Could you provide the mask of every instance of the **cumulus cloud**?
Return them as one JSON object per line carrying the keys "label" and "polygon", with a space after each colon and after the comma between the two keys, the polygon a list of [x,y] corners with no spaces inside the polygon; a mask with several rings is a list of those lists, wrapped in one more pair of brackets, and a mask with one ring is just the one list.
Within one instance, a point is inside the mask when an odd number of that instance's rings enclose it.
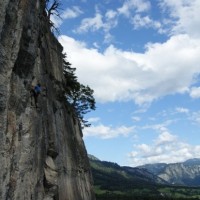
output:
{"label": "cumulus cloud", "polygon": [[[120,7],[118,9],[114,10],[108,9],[110,10],[103,11],[103,15],[97,5],[96,6],[96,12],[94,16],[95,17],[89,17],[82,19],[82,20],[78,28],[75,29],[74,32],[79,34],[89,32],[89,31],[94,32],[96,31],[103,30],[104,34],[104,42],[107,43],[111,42],[113,39],[113,35],[109,31],[116,27],[119,23],[120,19],[121,16],[125,16],[131,19],[132,16],[131,13],[133,10],[136,15],[131,21],[131,23],[133,23],[135,28],[138,28],[143,27],[147,25],[148,29],[150,27],[160,27],[160,23],[152,20],[148,17],[150,16],[142,17],[136,14],[145,12],[149,10],[151,6],[150,2],[142,0],[128,0]],[[75,8],[74,10],[69,9],[67,13],[69,16],[73,16]]]}
{"label": "cumulus cloud", "polygon": [[200,98],[200,87],[192,87],[190,91],[190,96],[193,98]]}
{"label": "cumulus cloud", "polygon": [[[175,121],[171,120],[169,120],[159,124],[148,125],[142,128],[146,129],[150,129],[155,130],[158,135],[158,136],[150,141],[150,143],[146,144],[146,143],[135,145],[133,147],[133,151],[128,154],[129,160],[129,164],[132,166],[136,166],[143,165],[149,163],[168,163],[181,162],[191,158],[200,157],[200,145],[193,145],[189,144],[186,142],[181,140],[181,138],[176,135],[172,133],[168,130],[168,126],[172,124]],[[197,112],[192,114],[192,118],[197,121],[200,117],[199,112]],[[176,110],[180,111],[182,113],[187,111],[187,109],[183,108],[177,108]]]}
{"label": "cumulus cloud", "polygon": [[84,129],[83,131],[84,137],[97,137],[103,139],[108,139],[115,138],[121,136],[127,136],[131,133],[133,132],[134,128],[133,126],[129,127],[125,126],[114,127],[110,126],[106,126],[102,124],[100,124],[98,125],[89,127]]}
{"label": "cumulus cloud", "polygon": [[[119,7],[114,10],[106,10],[101,13],[100,9],[96,5],[96,12],[94,17],[89,17],[82,19],[80,26],[73,32],[80,33],[84,33],[89,31],[93,31],[103,30],[105,34],[105,40],[112,41],[111,38],[110,30],[116,27],[120,22],[120,17],[123,16],[127,17],[129,22],[133,24],[134,29],[145,28],[150,28],[157,29],[158,33],[168,33],[172,35],[183,34],[188,34],[192,37],[199,37],[200,33],[199,27],[200,21],[199,12],[200,8],[200,4],[199,0],[188,1],[182,0],[173,1],[171,0],[160,0],[159,6],[160,5],[163,18],[159,21],[153,19],[153,15],[151,18],[151,1],[147,0],[127,0]],[[52,19],[58,27],[61,25],[63,20],[77,17],[84,12],[77,6],[73,6],[72,8],[68,8],[61,14],[62,20],[52,15]]]}
{"label": "cumulus cloud", "polygon": [[60,27],[64,20],[69,19],[75,18],[81,15],[83,12],[79,7],[75,6],[71,7],[73,8],[68,8],[62,12],[61,11],[60,16],[55,15],[51,15],[51,20],[54,24],[54,26],[58,28],[59,27]]}
{"label": "cumulus cloud", "polygon": [[138,14],[137,14],[131,19],[131,23],[134,25],[134,29],[138,29],[143,27],[148,28],[160,29],[162,29],[161,24],[159,21],[156,21],[152,19],[148,16],[142,16]]}
{"label": "cumulus cloud", "polygon": [[149,1],[141,0],[127,0],[129,1],[125,1],[123,5],[121,6],[123,7],[118,8],[119,15],[120,14],[122,14],[128,17],[131,15],[131,11],[133,11],[133,10],[137,13],[145,12],[149,10],[151,6],[150,2]]}
{"label": "cumulus cloud", "polygon": [[166,34],[165,25],[168,25],[167,20],[163,19],[158,19],[161,21],[155,20],[151,17],[151,2],[146,0],[128,0],[130,1],[125,1],[122,7],[118,8],[117,11],[119,16],[125,16],[132,25],[134,30],[145,28],[148,29],[152,28],[161,34]]}
{"label": "cumulus cloud", "polygon": [[[108,10],[102,13],[98,9],[92,17],[84,18],[76,32],[85,33],[89,31],[96,31],[103,30],[105,34],[105,39],[110,40],[111,37],[110,30],[118,25],[120,17],[125,16],[130,23],[132,23],[135,29],[144,28],[151,28],[156,29],[160,32],[164,31],[168,29],[169,37],[165,42],[148,43],[144,52],[140,53],[120,49],[113,45],[110,45],[103,50],[99,51],[99,43],[94,43],[95,48],[89,48],[86,43],[74,39],[64,35],[59,37],[60,43],[64,46],[64,50],[68,55],[68,59],[77,70],[77,75],[80,82],[93,88],[95,97],[98,102],[133,101],[137,104],[141,105],[148,104],[167,95],[176,94],[188,94],[192,98],[200,98],[200,91],[199,87],[194,87],[195,83],[200,72],[200,31],[199,27],[200,21],[199,8],[200,10],[200,0],[189,1],[181,0],[160,0],[160,5],[165,13],[166,18],[161,22],[155,20],[150,16],[148,12],[151,8],[150,1],[138,0],[126,0],[121,7],[115,10]],[[170,120],[160,124],[148,125],[142,129],[153,129],[158,135],[156,139],[152,140],[152,144],[148,144],[143,141],[143,144],[135,145],[133,151],[129,154],[130,158],[130,164],[134,166],[147,163],[168,162],[168,163],[182,161],[195,157],[200,157],[200,145],[193,146],[181,140],[178,136],[171,133],[167,128],[174,121]],[[114,138],[121,136],[125,137],[130,135],[134,131],[135,127],[119,126],[120,127],[106,126],[101,124],[99,118],[91,118],[89,122],[98,123],[91,127],[84,129],[84,137],[98,137],[104,139]],[[200,125],[200,112],[191,112],[188,108],[178,107],[170,113],[171,116],[178,113],[186,114],[190,113],[187,118]],[[137,116],[133,116],[132,120],[135,122],[142,119]],[[138,110],[133,114],[137,115],[147,110]],[[155,115],[151,120],[157,120]],[[167,116],[168,112],[162,112]]]}
{"label": "cumulus cloud", "polygon": [[71,7],[73,8],[68,8],[61,14],[61,18],[66,19],[75,18],[82,14],[83,12],[79,7],[75,6]]}
{"label": "cumulus cloud", "polygon": [[155,142],[157,145],[161,145],[175,141],[176,141],[176,139],[177,137],[171,134],[167,131],[166,131],[162,133],[158,136],[158,137]]}
{"label": "cumulus cloud", "polygon": [[[67,36],[62,36],[58,39],[64,47],[65,52],[67,52],[69,60],[77,70],[77,74],[81,82],[88,85],[94,89],[96,101],[103,102],[126,101],[132,100],[137,104],[149,103],[164,96],[179,93],[187,93],[193,98],[200,98],[199,87],[192,87],[196,80],[197,75],[200,71],[200,38],[192,36],[200,35],[199,22],[200,18],[198,9],[200,4],[198,0],[190,1],[185,1],[181,0],[175,1],[169,1],[165,0],[159,3],[170,16],[174,23],[172,28],[173,34],[166,42],[160,43],[150,43],[146,44],[146,49],[144,53],[140,53],[127,51],[117,48],[113,45],[108,46],[104,51],[100,52],[94,48],[88,48],[86,45]],[[109,31],[117,25],[119,15],[131,10],[133,8],[136,12],[134,23],[135,28],[150,26],[159,29],[161,25],[147,16],[143,17],[140,14],[148,11],[151,7],[149,1],[138,0],[136,1],[130,0],[125,2],[121,8],[117,10],[108,10],[103,16],[97,8],[95,17],[83,19],[81,24],[77,31],[82,32],[103,30],[105,34],[105,41],[109,41],[113,38]],[[97,49],[97,43],[94,43]],[[190,20],[194,18],[196,20]]]}
{"label": "cumulus cloud", "polygon": [[198,0],[188,1],[190,0],[184,1],[186,0],[175,0],[177,1],[171,0],[160,0],[160,5],[162,6],[163,10],[167,12],[170,16],[172,21],[173,26],[171,30],[171,34],[175,34],[186,33],[190,35],[192,36],[190,37],[200,37],[200,28],[199,30],[200,18],[199,14],[200,6],[200,1]]}
{"label": "cumulus cloud", "polygon": [[81,42],[75,40],[67,36],[63,36],[59,37],[59,40],[64,47],[65,52],[67,52],[69,60],[77,70],[77,74],[81,82],[92,87],[95,92],[95,98],[100,102],[126,101],[131,100],[138,104],[142,104],[149,102],[167,95],[178,93],[185,93],[190,91],[190,86],[194,83],[196,75],[200,73],[200,40],[191,38],[187,35],[178,35],[172,37],[164,43],[157,43],[147,44],[145,53],[140,53],[125,51],[118,49],[111,44],[104,52],[100,52],[96,49],[89,48]]}
{"label": "cumulus cloud", "polygon": [[162,123],[147,125],[142,127],[142,129],[150,129],[154,130],[159,133],[166,133],[168,132],[168,128],[167,127],[176,121],[173,120],[167,120]]}
{"label": "cumulus cloud", "polygon": [[113,19],[117,16],[117,12],[113,10],[108,10],[105,15],[107,19]]}
{"label": "cumulus cloud", "polygon": [[96,9],[96,12],[94,17],[91,17],[82,19],[80,26],[76,29],[73,31],[76,33],[85,33],[90,31],[93,32],[101,30],[103,30],[104,34],[104,41],[107,42],[112,40],[112,35],[110,34],[110,30],[115,27],[117,26],[118,22],[117,16],[117,12],[112,10],[108,10],[105,14],[106,15],[102,15],[98,9]]}
{"label": "cumulus cloud", "polygon": [[200,145],[193,146],[184,142],[180,141],[180,137],[179,139],[178,136],[170,134],[171,133],[161,133],[152,145],[144,144],[136,145],[135,144],[134,149],[129,155],[129,161],[131,166],[136,166],[143,165],[149,163],[168,163],[181,162],[191,158],[200,157]]}
{"label": "cumulus cloud", "polygon": [[77,30],[75,31],[79,33],[90,31],[88,30],[94,31],[98,30],[103,27],[102,15],[100,13],[96,13],[94,17],[92,18],[84,18],[81,23],[81,24]]}
{"label": "cumulus cloud", "polygon": [[195,111],[197,112],[192,112],[189,117],[190,120],[195,124],[196,124],[200,125],[200,111]]}

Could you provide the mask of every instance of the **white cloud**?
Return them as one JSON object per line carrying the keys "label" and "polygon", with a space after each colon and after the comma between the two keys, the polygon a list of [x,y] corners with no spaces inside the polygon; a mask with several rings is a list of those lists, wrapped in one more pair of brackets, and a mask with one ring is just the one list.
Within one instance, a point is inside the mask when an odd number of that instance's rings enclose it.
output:
{"label": "white cloud", "polygon": [[[168,126],[173,122],[175,122],[173,120],[169,120],[159,124],[157,124],[149,125],[142,128],[146,129],[150,129],[155,130],[158,134],[159,135],[148,144],[143,143],[143,144],[134,145],[133,150],[133,151],[129,153],[129,164],[132,166],[137,166],[152,163],[168,163],[181,162],[191,158],[200,157],[200,145],[191,145],[185,142],[186,141],[181,141],[181,138],[176,135],[172,134],[168,129]],[[200,119],[200,112],[195,112],[197,113],[192,113],[191,120],[198,122],[198,119]],[[188,110],[184,108],[177,108],[176,110],[177,112],[186,113],[188,112]]]}
{"label": "white cloud", "polygon": [[100,118],[98,117],[95,117],[87,119],[88,122],[91,123],[95,123],[100,121]]}
{"label": "white cloud", "polygon": [[60,12],[60,17],[56,15],[52,14],[54,15],[51,15],[51,21],[55,24],[53,25],[57,28],[60,27],[64,20],[69,19],[75,18],[82,14],[83,13],[79,7],[75,6],[71,7],[73,8],[68,8],[61,13]]}
{"label": "white cloud", "polygon": [[116,12],[112,10],[109,10],[105,15],[104,31],[106,32],[110,31],[110,30],[118,25],[118,17]]}
{"label": "white cloud", "polygon": [[155,142],[157,145],[161,145],[173,142],[174,141],[176,141],[177,137],[173,135],[166,131],[162,133],[158,136],[158,137]]}
{"label": "white cloud", "polygon": [[111,41],[113,37],[110,33],[110,30],[115,27],[117,26],[118,22],[117,14],[116,12],[112,10],[108,10],[105,14],[105,16],[102,15],[98,9],[96,9],[96,13],[94,17],[82,19],[80,26],[75,30],[74,31],[74,32],[79,33],[85,33],[90,31],[93,32],[101,30],[105,33],[104,38],[104,42],[109,42]]}
{"label": "white cloud", "polygon": [[192,112],[190,116],[189,117],[190,120],[195,124],[196,124],[200,125],[200,111],[195,111],[197,112]]}
{"label": "white cloud", "polygon": [[111,45],[102,54],[96,49],[90,49],[88,48],[78,41],[66,36],[62,36],[58,39],[64,47],[65,52],[67,52],[69,60],[77,70],[77,74],[81,82],[88,85],[94,89],[97,101],[105,102],[110,101],[122,101],[133,100],[138,104],[146,103],[167,95],[178,93],[184,93],[189,91],[190,86],[194,83],[196,75],[200,72],[200,40],[191,38],[186,35],[178,35],[172,37],[164,43],[156,43],[147,45],[145,53],[139,53],[124,51],[118,49]]}
{"label": "white cloud", "polygon": [[102,19],[102,15],[100,13],[96,13],[95,17],[91,18],[84,18],[81,23],[80,27],[76,30],[76,32],[81,33],[86,32],[90,30],[91,31],[96,31],[100,29],[104,26]]}
{"label": "white cloud", "polygon": [[175,0],[177,1],[171,0],[160,0],[162,6],[164,10],[166,10],[170,15],[172,19],[174,25],[173,25],[171,33],[174,34],[186,33],[190,35],[192,37],[200,37],[200,30],[199,26],[200,22],[200,16],[199,12],[200,8],[200,1],[198,0],[192,0],[194,1],[186,0]]}
{"label": "white cloud", "polygon": [[149,163],[168,163],[181,162],[191,158],[200,157],[200,145],[193,146],[181,141],[180,140],[176,135],[173,135],[169,133],[161,133],[152,145],[143,144],[134,146],[134,150],[129,154],[129,161],[131,166],[136,166],[143,165]]}
{"label": "white cloud", "polygon": [[71,7],[73,8],[68,8],[61,14],[61,18],[64,19],[76,18],[77,17],[83,13],[79,7],[75,6]]}
{"label": "white cloud", "polygon": [[176,110],[178,113],[187,113],[185,114],[189,113],[189,109],[181,107],[177,107]]}
{"label": "white cloud", "polygon": [[149,16],[142,16],[138,14],[137,14],[131,19],[131,23],[134,25],[134,29],[138,29],[143,27],[148,28],[150,28],[159,29],[157,30],[161,29],[161,23],[157,21],[152,20]]}
{"label": "white cloud", "polygon": [[200,0],[194,0],[193,1],[187,0],[160,0],[159,4],[162,9],[163,13],[162,12],[163,19],[160,19],[160,22],[156,20],[151,19],[149,10],[151,9],[151,5],[150,1],[138,0],[129,0],[124,3],[122,7],[118,8],[118,13],[123,15],[129,18],[131,23],[134,25],[134,29],[138,29],[143,27],[146,28],[152,28],[157,29],[159,33],[164,34],[168,33],[172,35],[183,34],[188,34],[192,37],[200,38],[200,28],[199,30],[200,18],[199,14],[200,6]]}
{"label": "white cloud", "polygon": [[100,124],[98,125],[89,127],[84,129],[83,131],[84,137],[98,137],[102,139],[108,139],[115,138],[121,136],[127,136],[134,131],[134,127],[129,127],[123,126],[117,127],[107,126]]}
{"label": "white cloud", "polygon": [[113,19],[117,16],[117,12],[113,10],[108,10],[105,15],[107,19]]}
{"label": "white cloud", "polygon": [[110,34],[109,31],[105,34],[104,39],[104,43],[109,43],[114,39],[113,35]]}
{"label": "white cloud", "polygon": [[192,87],[190,91],[190,96],[193,98],[200,98],[200,87]]}
{"label": "white cloud", "polygon": [[[199,1],[194,1],[184,4],[182,0],[174,1],[162,1],[163,7],[169,11],[171,17],[176,18],[173,30],[176,34],[183,31],[178,31],[181,26],[186,34],[173,35],[169,40],[163,43],[150,43],[146,45],[146,51],[142,53],[131,52],[122,50],[110,45],[104,52],[100,52],[96,49],[90,49],[80,43],[66,36],[60,37],[60,41],[68,55],[69,60],[77,70],[77,75],[82,83],[90,85],[95,91],[95,98],[99,101],[103,102],[112,101],[123,101],[132,100],[141,105],[170,94],[183,93],[189,92],[192,98],[199,98],[199,88],[194,87],[190,89],[191,85],[195,82],[195,77],[200,71],[200,39],[192,37],[195,33],[199,33],[196,27],[198,27],[200,18],[197,9],[199,6]],[[109,31],[118,24],[118,13],[113,10],[108,10],[105,16],[102,16],[98,9],[94,18],[84,18],[78,30],[80,32],[94,31],[102,29],[105,33],[105,41],[112,41],[112,36]],[[133,8],[139,12],[147,12],[150,8],[150,4],[145,1],[132,1],[130,0],[125,2],[123,6],[117,11],[122,13]],[[150,26],[159,29],[160,24],[147,16],[142,18],[139,14],[135,16],[135,27]],[[194,15],[194,20],[192,20],[190,15]],[[187,13],[183,12],[187,9]],[[194,27],[189,29],[186,27]],[[96,78],[98,76],[98,82]]]}
{"label": "white cloud", "polygon": [[93,46],[97,49],[101,48],[100,47],[99,43],[95,42],[94,41]]}
{"label": "white cloud", "polygon": [[154,130],[159,133],[161,134],[165,133],[165,135],[168,131],[168,128],[166,128],[174,122],[176,121],[173,120],[167,120],[162,123],[156,124],[147,125],[141,128],[144,129],[150,129]]}
{"label": "white cloud", "polygon": [[142,0],[128,0],[127,2],[126,0],[122,7],[118,8],[119,15],[120,14],[122,14],[128,17],[132,14],[130,13],[134,10],[137,13],[145,12],[149,10],[151,6],[150,2]]}
{"label": "white cloud", "polygon": [[[141,144],[136,147],[141,151],[141,152],[145,154],[149,154],[151,151],[151,150],[150,146],[149,146],[145,144]],[[137,152],[137,154],[138,154],[138,153]]]}

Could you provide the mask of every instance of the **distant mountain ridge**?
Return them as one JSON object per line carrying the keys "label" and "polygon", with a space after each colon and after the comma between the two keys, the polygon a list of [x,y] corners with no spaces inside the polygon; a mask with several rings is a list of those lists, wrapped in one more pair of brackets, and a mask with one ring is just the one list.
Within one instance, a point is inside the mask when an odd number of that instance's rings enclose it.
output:
{"label": "distant mountain ridge", "polygon": [[[112,200],[116,199],[121,200],[180,200],[195,200],[200,199],[200,187],[195,187],[179,186],[171,184],[158,176],[154,174],[156,172],[162,173],[169,165],[164,163],[151,165],[146,165],[146,167],[151,169],[154,173],[152,173],[144,167],[124,167],[112,162],[102,161],[92,155],[88,155],[92,172],[94,183],[94,188],[97,200]],[[198,160],[189,160],[184,163],[185,167],[198,166]]]}
{"label": "distant mountain ridge", "polygon": [[98,158],[90,154],[88,154],[88,158],[91,160],[95,160],[100,161]]}
{"label": "distant mountain ridge", "polygon": [[147,170],[146,169],[134,167],[135,168],[130,167],[120,166],[116,163],[109,162],[105,161],[101,161],[97,158],[94,156],[89,155],[90,164],[92,169],[94,179],[98,180],[99,182],[99,178],[108,179],[110,183],[111,182],[115,182],[115,179],[119,180],[122,182],[130,183],[134,185],[147,184],[151,185],[154,184],[168,184],[168,183],[156,175],[155,175]]}
{"label": "distant mountain ridge", "polygon": [[[105,167],[111,168],[113,169],[115,173],[124,174],[130,174],[125,178],[130,177],[130,181],[134,176],[134,180],[139,181],[143,181],[158,184],[162,184],[188,186],[197,187],[195,186],[200,186],[200,158],[195,158],[184,161],[185,162],[167,164],[165,163],[147,164],[142,166],[134,167],[122,167],[115,163],[103,161],[99,160],[99,159],[92,155],[88,155],[90,162],[92,166],[93,172],[100,169],[100,172]],[[95,169],[96,166],[98,166],[98,169]],[[95,165],[93,164],[96,163]]]}
{"label": "distant mountain ridge", "polygon": [[175,185],[192,186],[200,186],[200,159],[198,158],[193,158],[195,159],[191,159],[184,161],[186,162],[168,164],[164,163],[149,164],[141,166],[138,167],[141,169],[145,169],[164,180],[171,184]]}

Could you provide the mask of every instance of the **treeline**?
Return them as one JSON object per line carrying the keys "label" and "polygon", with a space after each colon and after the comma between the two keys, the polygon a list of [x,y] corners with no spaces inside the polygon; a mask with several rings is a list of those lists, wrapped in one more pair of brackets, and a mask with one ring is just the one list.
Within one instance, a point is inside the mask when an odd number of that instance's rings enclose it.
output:
{"label": "treeline", "polygon": [[96,200],[176,200],[172,198],[162,197],[163,196],[154,195],[150,194],[145,196],[146,195],[130,195],[132,196],[127,195],[107,193],[103,194],[100,195],[98,193],[96,196]]}
{"label": "treeline", "polygon": [[94,181],[96,197],[97,200],[187,200],[195,200],[200,199],[200,188],[196,187],[177,186],[162,184],[154,183],[154,179],[148,179],[145,174],[137,173],[137,171],[131,170],[126,169],[128,168],[121,167],[115,163],[108,162],[102,161],[98,161],[90,160],[91,167]]}

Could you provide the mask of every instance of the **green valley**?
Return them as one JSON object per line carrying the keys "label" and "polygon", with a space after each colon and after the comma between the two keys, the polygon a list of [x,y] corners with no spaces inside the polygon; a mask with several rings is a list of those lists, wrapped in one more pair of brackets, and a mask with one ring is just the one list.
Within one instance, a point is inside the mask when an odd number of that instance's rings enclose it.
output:
{"label": "green valley", "polygon": [[200,199],[200,188],[198,187],[175,186],[170,184],[158,177],[149,172],[145,169],[126,167],[122,167],[115,163],[103,161],[96,159],[90,159],[90,163],[92,171],[94,182],[94,187],[97,200],[158,200],[183,200],[185,199],[190,200],[195,200]]}

